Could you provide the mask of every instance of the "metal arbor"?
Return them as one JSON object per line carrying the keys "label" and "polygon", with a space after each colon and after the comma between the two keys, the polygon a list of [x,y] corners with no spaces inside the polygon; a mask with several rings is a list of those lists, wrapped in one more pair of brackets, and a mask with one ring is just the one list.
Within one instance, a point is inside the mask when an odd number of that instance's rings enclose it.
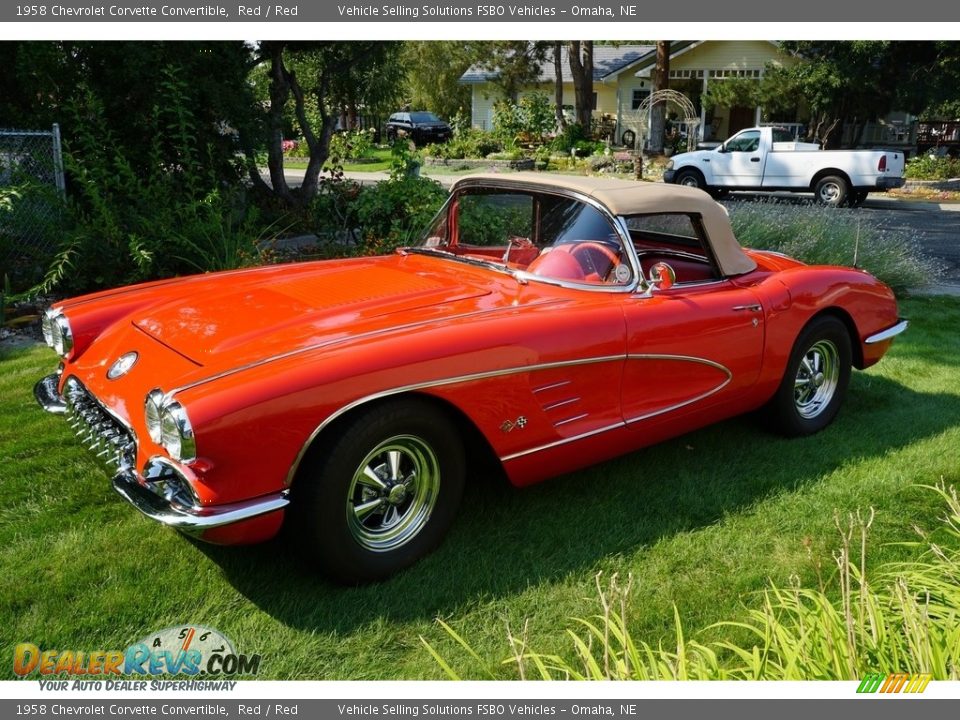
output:
{"label": "metal arbor", "polygon": [[639,107],[621,117],[621,123],[634,133],[634,151],[639,152],[644,147],[649,134],[651,112],[654,105],[662,103],[666,103],[668,111],[671,106],[678,108],[682,119],[678,121],[686,129],[688,150],[695,148],[697,135],[696,130],[700,123],[700,119],[692,102],[686,95],[675,90],[666,89],[655,91],[645,98]]}

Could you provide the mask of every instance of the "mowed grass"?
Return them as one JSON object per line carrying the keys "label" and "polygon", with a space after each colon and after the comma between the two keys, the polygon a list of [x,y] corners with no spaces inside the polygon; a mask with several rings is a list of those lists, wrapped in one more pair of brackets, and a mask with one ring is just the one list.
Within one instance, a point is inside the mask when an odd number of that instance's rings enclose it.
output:
{"label": "mowed grass", "polygon": [[[939,497],[915,485],[960,481],[960,300],[937,297],[905,300],[900,311],[913,322],[879,366],[855,374],[839,419],[819,436],[789,441],[770,434],[752,417],[735,419],[596,467],[521,490],[482,480],[471,484],[451,536],[434,555],[388,582],[363,588],[339,588],[314,575],[279,541],[256,547],[224,548],[201,545],[143,518],[109,489],[109,473],[74,439],[62,419],[39,411],[30,392],[34,381],[56,365],[46,347],[10,352],[0,358],[0,603],[2,678],[12,678],[13,645],[26,640],[46,649],[120,650],[155,630],[186,622],[219,628],[242,652],[262,654],[261,677],[275,679],[436,679],[444,673],[420,642],[421,635],[466,678],[515,677],[515,666],[486,662],[509,656],[508,628],[540,653],[557,654],[575,663],[574,647],[564,632],[572,619],[598,613],[595,573],[634,575],[627,615],[633,638],[674,644],[674,605],[689,639],[719,640],[713,622],[743,618],[769,580],[785,586],[793,575],[816,588],[818,562],[825,577],[834,571],[831,550],[839,545],[833,514],[876,508],[869,555],[870,566],[904,558],[913,551],[892,543],[917,539],[914,528],[935,528],[944,509]],[[435,621],[438,616],[469,641],[485,663],[474,662]]]}

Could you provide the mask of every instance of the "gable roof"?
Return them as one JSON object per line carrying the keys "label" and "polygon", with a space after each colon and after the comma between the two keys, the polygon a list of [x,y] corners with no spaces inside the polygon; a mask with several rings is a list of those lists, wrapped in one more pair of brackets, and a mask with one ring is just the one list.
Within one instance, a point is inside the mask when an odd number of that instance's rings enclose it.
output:
{"label": "gable roof", "polygon": [[[637,63],[651,55],[655,56],[656,45],[622,45],[616,46],[594,45],[593,54],[593,81],[603,81]],[[497,71],[484,68],[479,65],[473,65],[459,79],[459,84],[476,84],[494,80],[497,76]],[[556,79],[552,52],[548,52],[546,58],[539,68],[538,82],[552,82]],[[568,83],[574,82],[570,68],[567,47],[564,43],[561,49],[561,68],[563,82]]]}

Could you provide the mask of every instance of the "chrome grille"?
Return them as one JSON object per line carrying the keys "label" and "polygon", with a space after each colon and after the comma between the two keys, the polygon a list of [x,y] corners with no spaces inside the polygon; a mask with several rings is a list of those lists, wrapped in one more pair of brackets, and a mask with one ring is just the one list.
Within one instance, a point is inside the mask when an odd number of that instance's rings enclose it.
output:
{"label": "chrome grille", "polygon": [[72,376],[67,379],[64,388],[64,398],[68,422],[82,442],[106,462],[118,469],[129,467],[135,465],[136,447],[136,440],[133,432],[111,414],[79,380]]}

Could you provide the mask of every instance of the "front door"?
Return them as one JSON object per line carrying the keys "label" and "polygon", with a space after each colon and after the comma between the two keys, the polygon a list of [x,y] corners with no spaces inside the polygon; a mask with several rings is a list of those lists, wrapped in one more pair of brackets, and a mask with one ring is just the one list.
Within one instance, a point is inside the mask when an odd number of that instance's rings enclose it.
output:
{"label": "front door", "polygon": [[623,417],[628,426],[641,431],[654,418],[696,412],[721,402],[736,404],[744,398],[757,379],[761,367],[764,333],[764,312],[755,294],[724,280],[706,284],[676,285],[668,290],[656,291],[651,297],[634,296],[625,303],[628,360],[625,365],[622,389]]}
{"label": "front door", "polygon": [[719,186],[744,188],[761,186],[764,169],[764,165],[760,150],[760,130],[753,129],[743,131],[727,140],[717,151],[711,154],[712,171]]}

